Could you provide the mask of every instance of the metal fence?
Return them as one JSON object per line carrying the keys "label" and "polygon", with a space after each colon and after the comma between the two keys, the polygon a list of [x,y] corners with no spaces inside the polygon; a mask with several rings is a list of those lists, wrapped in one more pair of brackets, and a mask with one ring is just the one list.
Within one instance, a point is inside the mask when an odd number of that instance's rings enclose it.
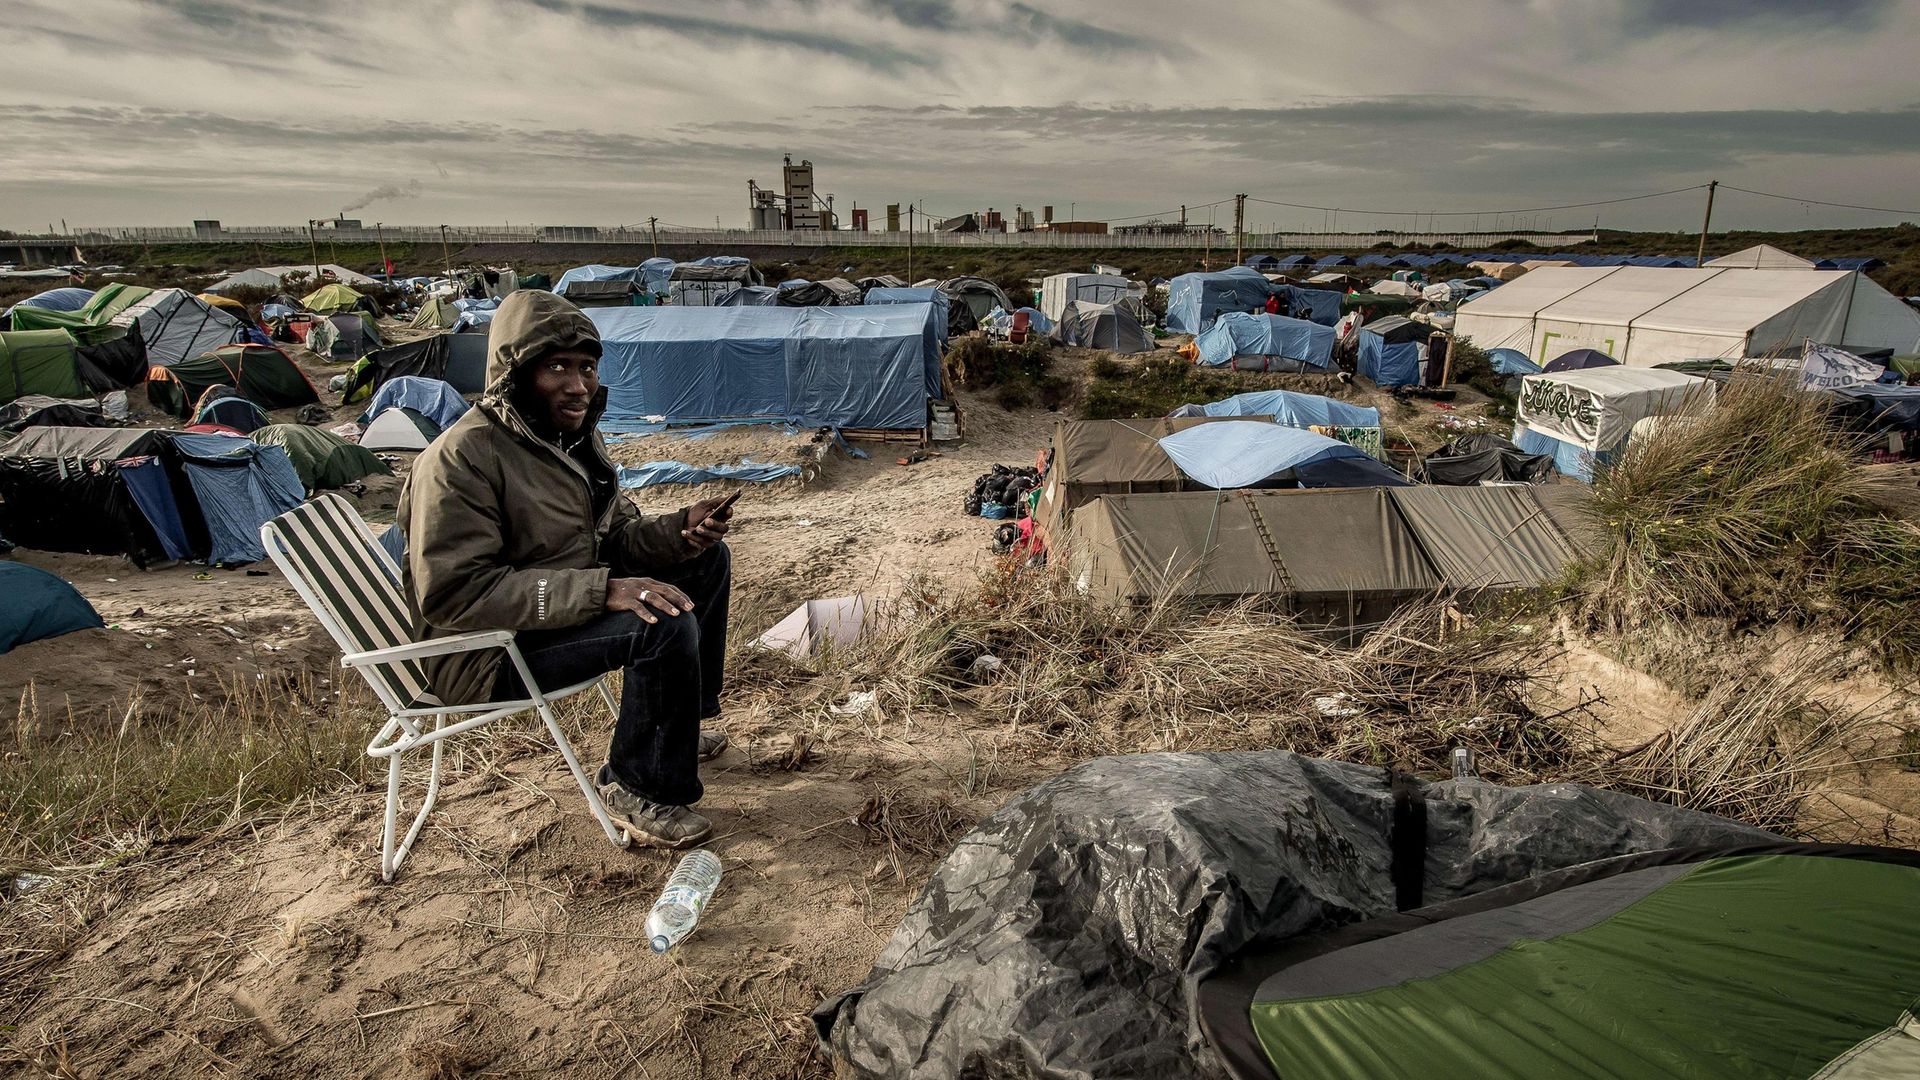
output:
{"label": "metal fence", "polygon": [[[514,226],[385,226],[379,229],[326,228],[313,231],[315,241],[341,243],[391,242],[450,245],[551,243],[649,246],[655,243],[706,247],[963,248],[1166,249],[1230,251],[1236,246],[1232,234],[1097,234],[1062,232],[980,233],[776,230],[661,230],[572,227]],[[1596,233],[1463,232],[1374,232],[1366,233],[1249,233],[1240,238],[1239,247],[1248,254],[1269,251],[1363,251],[1384,245],[1395,249],[1445,244],[1457,249],[1483,249],[1518,240],[1542,250],[1555,250],[1597,240]],[[305,243],[309,232],[299,225],[205,229],[190,227],[119,227],[78,229],[62,234],[22,235],[4,243],[51,244],[132,244]]]}

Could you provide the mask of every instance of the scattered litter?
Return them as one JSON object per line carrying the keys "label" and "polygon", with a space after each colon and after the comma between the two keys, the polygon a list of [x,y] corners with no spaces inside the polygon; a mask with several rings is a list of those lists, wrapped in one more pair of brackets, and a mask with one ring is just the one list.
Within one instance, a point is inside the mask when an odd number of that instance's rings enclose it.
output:
{"label": "scattered litter", "polygon": [[193,677],[198,675],[197,669],[187,669],[186,676]]}
{"label": "scattered litter", "polygon": [[897,459],[897,464],[901,466],[907,466],[928,460],[932,455],[929,451],[918,450]]}
{"label": "scattered litter", "polygon": [[979,681],[985,681],[998,675],[1004,669],[1004,663],[999,657],[989,654],[985,654],[976,658],[969,667],[969,674]]}
{"label": "scattered litter", "polygon": [[113,577],[108,577],[103,580],[108,583],[117,583],[118,579]]}
{"label": "scattered litter", "polygon": [[1344,692],[1338,692],[1333,695],[1316,697],[1314,701],[1316,709],[1322,716],[1332,718],[1357,716],[1364,710],[1356,704],[1352,696]]}
{"label": "scattered litter", "polygon": [[814,525],[814,522],[810,519],[800,519],[795,522],[796,525],[803,527],[808,527]]}
{"label": "scattered litter", "polygon": [[24,896],[41,889],[51,884],[53,879],[48,876],[23,871],[12,878],[12,891],[17,896]]}
{"label": "scattered litter", "polygon": [[829,706],[829,713],[838,716],[850,716],[870,712],[875,706],[875,693],[871,691],[856,691],[851,693],[845,701]]}
{"label": "scattered litter", "polygon": [[219,628],[235,639],[241,641],[245,640],[242,634],[230,626],[221,624]]}

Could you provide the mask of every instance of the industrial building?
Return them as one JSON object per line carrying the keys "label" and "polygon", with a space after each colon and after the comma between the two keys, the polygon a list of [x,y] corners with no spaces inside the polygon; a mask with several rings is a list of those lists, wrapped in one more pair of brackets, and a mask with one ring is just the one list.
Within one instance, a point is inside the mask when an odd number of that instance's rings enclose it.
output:
{"label": "industrial building", "polygon": [[838,227],[831,194],[821,195],[815,189],[814,169],[810,160],[803,159],[796,165],[789,154],[783,157],[782,190],[778,192],[758,186],[754,180],[749,179],[749,228],[762,231],[815,230],[832,230]]}

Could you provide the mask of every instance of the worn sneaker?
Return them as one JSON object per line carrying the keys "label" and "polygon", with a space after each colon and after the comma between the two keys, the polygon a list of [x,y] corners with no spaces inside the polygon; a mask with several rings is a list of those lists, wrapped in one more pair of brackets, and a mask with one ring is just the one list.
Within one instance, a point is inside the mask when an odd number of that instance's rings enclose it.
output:
{"label": "worn sneaker", "polygon": [[615,780],[598,784],[600,797],[613,819],[624,827],[634,841],[647,846],[676,849],[697,844],[712,834],[712,823],[689,807],[654,803],[628,791]]}
{"label": "worn sneaker", "polygon": [[711,761],[722,755],[728,745],[728,738],[725,732],[702,729],[699,734],[697,759],[702,763]]}

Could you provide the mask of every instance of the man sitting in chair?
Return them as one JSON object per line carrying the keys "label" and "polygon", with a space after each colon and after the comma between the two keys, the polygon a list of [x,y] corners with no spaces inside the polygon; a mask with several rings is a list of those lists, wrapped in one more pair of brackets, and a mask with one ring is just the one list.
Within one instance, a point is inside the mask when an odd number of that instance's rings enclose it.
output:
{"label": "man sitting in chair", "polygon": [[[692,846],[711,834],[711,822],[690,808],[703,794],[697,766],[725,750],[725,734],[700,731],[700,720],[718,715],[730,590],[730,552],[723,542],[732,512],[716,498],[658,516],[643,515],[622,493],[596,425],[608,398],[597,377],[601,346],[596,327],[578,308],[549,292],[525,289],[508,295],[492,320],[486,391],[475,406],[421,452],[397,505],[397,519],[406,540],[405,588],[420,637],[490,629],[512,630],[536,683],[548,693],[624,668],[622,703],[596,787],[612,816],[639,842],[666,847]],[[427,659],[423,664],[436,695],[447,704],[522,698],[526,689],[500,649],[483,649]]]}

